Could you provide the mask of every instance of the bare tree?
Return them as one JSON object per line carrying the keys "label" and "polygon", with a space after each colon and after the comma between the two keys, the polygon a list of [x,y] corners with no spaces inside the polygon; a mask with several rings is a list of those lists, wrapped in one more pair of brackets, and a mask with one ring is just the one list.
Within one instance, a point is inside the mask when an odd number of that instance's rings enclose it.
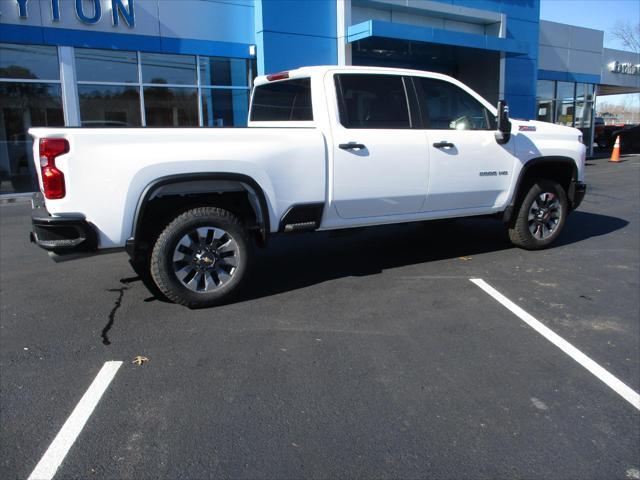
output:
{"label": "bare tree", "polygon": [[617,21],[613,28],[610,30],[610,34],[627,48],[636,53],[640,53],[640,23],[634,24],[628,21]]}

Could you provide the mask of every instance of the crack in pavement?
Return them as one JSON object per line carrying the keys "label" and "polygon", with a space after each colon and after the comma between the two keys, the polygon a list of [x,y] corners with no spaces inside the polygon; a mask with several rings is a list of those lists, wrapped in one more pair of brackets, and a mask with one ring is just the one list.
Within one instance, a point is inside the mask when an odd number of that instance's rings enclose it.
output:
{"label": "crack in pavement", "polygon": [[[108,292],[118,292],[118,297],[115,302],[114,305],[109,314],[109,320],[103,329],[101,333],[102,343],[105,345],[110,345],[111,342],[108,336],[108,332],[110,331],[113,326],[115,319],[116,313],[121,306],[125,291],[129,289],[128,285],[123,287],[112,289],[107,289]],[[122,283],[126,283],[124,282],[121,280]]]}

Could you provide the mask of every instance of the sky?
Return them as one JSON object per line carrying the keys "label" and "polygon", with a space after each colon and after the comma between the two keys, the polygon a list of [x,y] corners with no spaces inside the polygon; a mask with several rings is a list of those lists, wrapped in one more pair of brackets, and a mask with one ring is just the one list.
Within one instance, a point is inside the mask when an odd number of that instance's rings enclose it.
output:
{"label": "sky", "polygon": [[[632,25],[640,23],[640,0],[541,0],[540,19],[601,30],[605,32],[604,39],[604,47],[609,48],[628,50],[619,42],[610,33],[617,21],[629,21]],[[630,95],[612,95],[604,97],[598,97],[599,100],[622,105],[632,103],[640,108],[640,93]]]}

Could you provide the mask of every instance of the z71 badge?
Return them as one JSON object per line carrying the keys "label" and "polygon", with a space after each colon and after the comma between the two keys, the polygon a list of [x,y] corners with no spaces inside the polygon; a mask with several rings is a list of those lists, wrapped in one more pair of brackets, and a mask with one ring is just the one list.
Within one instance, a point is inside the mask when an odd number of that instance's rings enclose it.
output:
{"label": "z71 badge", "polygon": [[536,127],[534,126],[520,125],[519,127],[519,131],[529,131],[534,132],[536,131]]}

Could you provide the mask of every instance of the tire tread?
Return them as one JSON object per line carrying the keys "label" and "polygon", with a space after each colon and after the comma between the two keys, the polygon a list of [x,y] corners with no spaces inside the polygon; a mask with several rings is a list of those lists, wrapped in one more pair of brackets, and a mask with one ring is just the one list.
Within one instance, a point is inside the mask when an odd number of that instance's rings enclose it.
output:
{"label": "tire tread", "polygon": [[[540,178],[533,180],[527,184],[526,192],[519,204],[517,214],[513,223],[508,230],[510,240],[514,245],[527,250],[537,250],[546,248],[553,243],[562,230],[568,211],[568,201],[563,187],[556,182],[549,179]],[[555,235],[551,240],[539,241],[534,238],[529,231],[527,216],[528,217],[529,204],[532,200],[531,197],[537,196],[541,191],[550,189],[551,188],[556,191],[560,198],[560,202],[563,208],[563,217]]]}
{"label": "tire tread", "polygon": [[184,306],[197,308],[214,305],[225,302],[235,295],[238,287],[227,293],[219,300],[203,299],[199,300],[177,294],[171,285],[171,280],[163,270],[164,254],[163,250],[175,230],[180,228],[180,226],[200,217],[214,216],[235,226],[242,236],[245,244],[250,250],[252,243],[242,221],[229,211],[216,207],[207,207],[203,206],[190,209],[175,217],[161,232],[154,245],[150,260],[149,268],[152,279],[158,288],[170,301]]}

